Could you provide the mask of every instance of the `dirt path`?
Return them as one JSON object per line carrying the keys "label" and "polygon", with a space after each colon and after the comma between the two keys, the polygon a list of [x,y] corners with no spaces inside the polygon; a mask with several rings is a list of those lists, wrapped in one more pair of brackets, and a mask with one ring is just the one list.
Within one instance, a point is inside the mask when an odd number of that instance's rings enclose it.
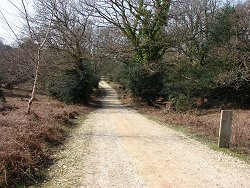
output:
{"label": "dirt path", "polygon": [[180,133],[167,128],[152,121],[132,110],[121,105],[114,90],[109,87],[103,80],[99,85],[106,89],[108,95],[103,100],[104,108],[98,110],[90,115],[83,125],[77,129],[63,151],[57,155],[58,160],[54,166],[49,170],[51,180],[44,184],[43,187],[63,188],[87,187],[91,188],[104,187],[130,188],[145,187],[150,187],[154,188],[167,187],[224,187],[231,188],[250,187],[250,165],[224,154],[213,151],[196,141],[191,139]]}

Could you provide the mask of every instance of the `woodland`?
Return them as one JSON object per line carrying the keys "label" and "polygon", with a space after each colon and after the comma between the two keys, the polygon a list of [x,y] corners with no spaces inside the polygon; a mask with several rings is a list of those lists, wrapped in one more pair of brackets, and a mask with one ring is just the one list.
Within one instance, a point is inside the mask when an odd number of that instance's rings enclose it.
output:
{"label": "woodland", "polygon": [[[57,146],[62,143],[68,131],[73,127],[72,122],[78,115],[85,114],[93,109],[90,104],[98,93],[98,86],[101,76],[106,76],[111,81],[118,82],[125,91],[131,93],[134,100],[155,108],[167,103],[173,112],[183,114],[199,109],[233,109],[248,110],[250,106],[250,0],[234,3],[229,1],[215,0],[79,0],[33,0],[34,13],[28,12],[26,0],[12,1],[12,5],[18,9],[23,20],[22,33],[16,33],[1,10],[1,18],[5,24],[14,34],[16,38],[14,45],[6,44],[3,38],[0,43],[0,187],[9,187],[18,185],[22,182],[36,182],[41,175],[40,169],[50,163],[51,147]],[[244,121],[235,138],[235,147],[244,153],[250,154],[249,111],[245,113]],[[212,130],[206,134],[218,134]],[[190,121],[184,118],[183,122]],[[179,121],[174,123],[181,124]]]}

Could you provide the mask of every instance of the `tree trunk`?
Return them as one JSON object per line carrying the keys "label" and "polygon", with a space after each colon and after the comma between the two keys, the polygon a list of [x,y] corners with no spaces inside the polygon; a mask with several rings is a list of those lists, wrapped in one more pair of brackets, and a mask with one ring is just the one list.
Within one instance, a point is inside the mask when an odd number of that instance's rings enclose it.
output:
{"label": "tree trunk", "polygon": [[31,97],[28,103],[28,107],[27,112],[29,115],[31,108],[31,106],[35,98],[37,84],[39,69],[41,58],[41,53],[40,55],[41,51],[41,50],[39,47],[37,54],[36,70],[35,71],[35,78],[33,83],[33,87]]}

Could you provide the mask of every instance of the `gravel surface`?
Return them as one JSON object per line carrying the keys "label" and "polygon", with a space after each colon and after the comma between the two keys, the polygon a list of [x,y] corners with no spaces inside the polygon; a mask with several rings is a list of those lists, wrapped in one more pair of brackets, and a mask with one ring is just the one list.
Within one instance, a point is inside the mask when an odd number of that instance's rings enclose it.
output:
{"label": "gravel surface", "polygon": [[170,129],[150,120],[133,110],[122,105],[117,98],[117,94],[106,82],[102,81],[99,86],[106,89],[107,95],[102,101],[104,107],[89,115],[87,120],[72,133],[72,137],[66,145],[64,150],[58,153],[56,164],[49,169],[50,180],[43,184],[42,187],[61,188],[89,187],[94,188],[101,187],[105,188],[112,187],[123,188],[152,187],[156,188],[165,187],[217,187],[236,188],[246,187],[250,188],[250,165],[223,153],[214,151],[194,140],[187,137],[183,134]]}

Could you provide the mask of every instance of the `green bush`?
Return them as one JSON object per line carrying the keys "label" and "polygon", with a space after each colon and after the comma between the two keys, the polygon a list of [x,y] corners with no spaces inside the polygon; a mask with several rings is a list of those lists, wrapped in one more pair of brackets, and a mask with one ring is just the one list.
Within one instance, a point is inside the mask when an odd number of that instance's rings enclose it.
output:
{"label": "green bush", "polygon": [[163,77],[163,72],[159,71],[153,71],[148,68],[148,67],[136,64],[135,64],[127,66],[123,69],[121,81],[129,88],[136,97],[140,97],[147,102],[150,103],[154,100],[155,100],[157,96],[159,96],[163,86],[163,81],[164,75]]}
{"label": "green bush", "polygon": [[173,102],[174,107],[176,111],[180,112],[189,110],[190,109],[192,104],[192,100],[187,96],[184,96],[186,95],[179,93],[181,94],[178,94],[174,96],[175,95],[170,95],[169,98],[169,100]]}
{"label": "green bush", "polygon": [[50,76],[47,82],[47,88],[50,94],[60,100],[67,103],[88,103],[90,99],[90,95],[93,89],[93,88],[98,86],[99,78],[97,75],[95,75],[93,70],[90,65],[84,65],[84,68],[78,68],[70,70],[62,71],[56,73]]}

